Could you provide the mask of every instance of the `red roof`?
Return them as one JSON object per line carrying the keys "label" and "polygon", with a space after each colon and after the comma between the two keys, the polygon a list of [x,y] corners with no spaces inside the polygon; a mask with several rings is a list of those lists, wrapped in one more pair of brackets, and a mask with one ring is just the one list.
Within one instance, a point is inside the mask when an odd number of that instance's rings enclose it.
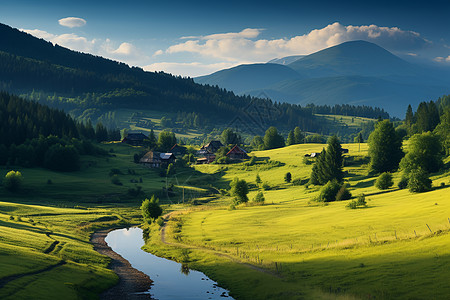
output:
{"label": "red roof", "polygon": [[236,145],[226,154],[227,156],[232,153],[239,154],[247,154],[247,152],[238,146]]}

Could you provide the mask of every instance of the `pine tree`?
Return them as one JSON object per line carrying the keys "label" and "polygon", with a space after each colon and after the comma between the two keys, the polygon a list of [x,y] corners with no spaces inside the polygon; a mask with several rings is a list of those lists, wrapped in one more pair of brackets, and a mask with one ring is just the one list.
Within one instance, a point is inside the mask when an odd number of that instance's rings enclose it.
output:
{"label": "pine tree", "polygon": [[294,131],[291,130],[288,135],[287,142],[286,140],[287,145],[292,145],[296,144],[294,135]]}
{"label": "pine tree", "polygon": [[414,117],[411,105],[408,105],[408,107],[406,113],[405,120],[405,124],[409,130],[414,122]]}
{"label": "pine tree", "polygon": [[402,145],[402,140],[396,132],[392,124],[389,120],[385,120],[376,124],[376,128],[370,135],[368,140],[369,146],[369,155],[371,159],[370,164],[372,171],[379,173],[386,172],[390,172],[397,169],[400,161],[403,156]]}

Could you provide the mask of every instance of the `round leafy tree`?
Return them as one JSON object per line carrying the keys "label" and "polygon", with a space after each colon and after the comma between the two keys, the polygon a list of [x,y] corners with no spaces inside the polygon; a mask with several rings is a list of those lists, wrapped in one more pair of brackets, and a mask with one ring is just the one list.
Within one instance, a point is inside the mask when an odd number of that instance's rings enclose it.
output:
{"label": "round leafy tree", "polygon": [[14,192],[20,189],[21,185],[22,185],[23,179],[21,172],[12,170],[6,174],[4,179],[3,182],[4,187],[8,190]]}
{"label": "round leafy tree", "polygon": [[393,186],[393,178],[392,174],[388,172],[384,172],[378,177],[375,183],[375,185],[378,189],[383,190],[388,189]]}
{"label": "round leafy tree", "polygon": [[430,191],[432,186],[432,182],[429,178],[427,172],[420,168],[411,171],[409,175],[408,186],[408,187],[411,192],[418,193],[429,191]]}
{"label": "round leafy tree", "polygon": [[235,197],[235,202],[238,203],[244,203],[248,202],[248,197],[247,195],[249,192],[247,181],[236,178],[231,182],[230,186],[231,188],[230,194]]}
{"label": "round leafy tree", "polygon": [[141,209],[143,217],[146,222],[150,223],[157,218],[162,215],[162,209],[159,204],[159,199],[152,195],[151,199],[146,199],[142,202]]}

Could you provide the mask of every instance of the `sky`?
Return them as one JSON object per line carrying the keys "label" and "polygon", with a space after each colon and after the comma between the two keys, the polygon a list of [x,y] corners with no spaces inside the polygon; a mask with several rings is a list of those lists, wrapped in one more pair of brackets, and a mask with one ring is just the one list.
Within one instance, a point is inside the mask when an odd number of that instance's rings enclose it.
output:
{"label": "sky", "polygon": [[364,40],[378,44],[402,58],[420,63],[435,64],[450,69],[450,27],[448,21],[450,10],[450,1],[435,0],[423,1],[405,0],[377,1],[287,1],[283,0],[273,1],[177,1],[130,0],[126,1],[81,0],[75,1],[57,0],[18,0],[10,1],[0,0],[0,22],[27,32],[33,35],[74,50],[93,54],[124,62],[151,71],[163,71],[176,75],[196,77],[241,64],[266,62],[272,59],[293,55],[306,55],[349,40]]}

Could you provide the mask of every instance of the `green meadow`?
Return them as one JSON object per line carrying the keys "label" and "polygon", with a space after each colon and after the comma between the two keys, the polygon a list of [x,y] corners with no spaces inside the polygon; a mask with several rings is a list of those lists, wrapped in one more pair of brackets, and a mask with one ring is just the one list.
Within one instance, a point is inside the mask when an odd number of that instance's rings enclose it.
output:
{"label": "green meadow", "polygon": [[[232,295],[239,299],[338,299],[368,298],[385,299],[445,299],[450,293],[448,284],[450,259],[450,237],[448,233],[450,228],[449,173],[436,174],[432,178],[435,189],[427,193],[415,194],[394,187],[382,192],[373,186],[376,177],[368,175],[367,144],[344,144],[343,148],[349,149],[349,154],[345,155],[346,180],[353,196],[364,193],[368,204],[366,208],[350,209],[346,207],[349,201],[333,202],[326,205],[312,200],[318,193],[318,187],[305,185],[313,166],[304,160],[304,154],[320,151],[325,145],[304,144],[266,151],[253,152],[256,162],[252,167],[246,163],[227,165],[209,165],[195,166],[202,172],[219,175],[224,179],[222,188],[236,176],[250,183],[251,191],[249,195],[250,201],[258,190],[255,180],[257,173],[269,189],[264,191],[265,205],[242,205],[230,210],[231,197],[224,197],[204,206],[183,211],[171,217],[165,231],[165,242],[170,244],[163,244],[156,224],[146,247],[150,251],[182,261],[188,261],[191,267],[203,271],[231,291]],[[299,185],[284,182],[285,172],[291,172],[294,180],[299,179]],[[400,173],[394,175],[395,185],[400,179]],[[179,248],[188,248],[188,254]]]}

